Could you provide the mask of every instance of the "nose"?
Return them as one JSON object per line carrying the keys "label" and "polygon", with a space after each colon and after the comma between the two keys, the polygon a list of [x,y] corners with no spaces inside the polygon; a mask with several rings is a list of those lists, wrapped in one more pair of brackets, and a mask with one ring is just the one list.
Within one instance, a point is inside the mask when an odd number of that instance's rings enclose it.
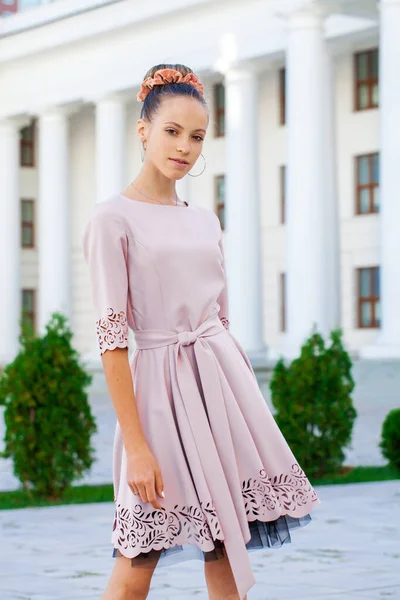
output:
{"label": "nose", "polygon": [[178,146],[177,147],[177,151],[183,154],[188,154],[190,151],[190,145],[189,141],[186,141],[180,140],[180,142]]}

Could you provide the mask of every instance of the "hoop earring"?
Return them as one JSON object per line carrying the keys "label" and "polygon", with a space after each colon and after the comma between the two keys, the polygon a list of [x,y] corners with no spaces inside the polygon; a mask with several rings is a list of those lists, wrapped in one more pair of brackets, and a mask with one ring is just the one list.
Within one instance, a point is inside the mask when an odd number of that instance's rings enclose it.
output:
{"label": "hoop earring", "polygon": [[197,175],[193,175],[190,173],[187,174],[192,177],[197,177],[201,175],[205,170],[207,165],[206,160],[203,154],[201,154],[199,155],[203,158],[204,164],[203,170],[198,174]]}
{"label": "hoop earring", "polygon": [[141,161],[143,164],[144,160],[144,143],[142,140],[141,145]]}

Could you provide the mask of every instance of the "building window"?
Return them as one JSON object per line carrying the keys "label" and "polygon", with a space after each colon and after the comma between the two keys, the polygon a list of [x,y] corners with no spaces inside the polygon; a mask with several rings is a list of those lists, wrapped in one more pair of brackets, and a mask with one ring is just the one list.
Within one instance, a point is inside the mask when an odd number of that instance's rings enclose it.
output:
{"label": "building window", "polygon": [[379,186],[380,172],[379,163],[379,153],[356,156],[356,214],[362,214],[375,213],[379,212]]}
{"label": "building window", "polygon": [[219,83],[214,86],[214,110],[215,132],[215,137],[223,137],[225,134],[225,87],[223,83]]}
{"label": "building window", "polygon": [[34,334],[36,331],[36,293],[34,289],[22,289],[22,317],[23,325],[26,325],[33,330]]}
{"label": "building window", "polygon": [[22,199],[21,204],[21,232],[22,248],[34,248],[34,200],[26,199]]}
{"label": "building window", "polygon": [[286,329],[286,274],[281,272],[280,277],[280,331],[285,333]]}
{"label": "building window", "polygon": [[215,177],[215,199],[216,213],[220,221],[221,225],[221,229],[224,230],[225,228],[225,175],[219,175]]}
{"label": "building window", "polygon": [[31,167],[35,166],[34,161],[34,155],[35,133],[35,123],[34,121],[29,125],[21,129],[20,138],[20,166],[25,167]]}
{"label": "building window", "polygon": [[279,103],[280,109],[279,107],[280,117],[280,125],[286,125],[286,69],[282,68],[279,72]]}
{"label": "building window", "polygon": [[287,168],[285,165],[281,165],[280,168],[280,224],[284,224],[286,220],[286,186]]}
{"label": "building window", "polygon": [[380,306],[380,267],[370,267],[368,268],[361,268],[357,269],[358,285],[358,328],[379,328],[381,323]]}
{"label": "building window", "polygon": [[379,101],[379,52],[377,48],[371,50],[362,52],[355,54],[355,110],[359,111],[378,107]]}

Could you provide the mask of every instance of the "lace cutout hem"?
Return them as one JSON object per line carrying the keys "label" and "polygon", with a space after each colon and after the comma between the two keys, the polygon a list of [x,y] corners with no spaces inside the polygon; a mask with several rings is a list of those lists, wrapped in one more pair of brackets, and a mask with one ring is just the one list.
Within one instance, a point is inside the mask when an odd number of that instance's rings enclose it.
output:
{"label": "lace cutout hem", "polygon": [[[126,508],[117,502],[113,526],[112,539],[114,546],[129,553],[140,550],[147,552],[152,549],[158,551],[176,545],[180,545],[182,541],[191,540],[206,552],[215,539],[223,539],[222,529],[215,508],[211,502],[204,503],[200,501],[199,506],[174,505],[173,509],[149,510],[138,503],[132,508]],[[290,523],[297,523],[300,518],[285,514],[301,509],[305,512],[309,506],[320,501],[305,474],[298,464],[294,462],[290,473],[284,473],[270,478],[262,468],[257,477],[247,479],[242,482],[242,496],[248,521],[279,522],[285,527]],[[283,512],[280,516],[276,517],[277,511]],[[287,519],[283,523],[278,520]]]}

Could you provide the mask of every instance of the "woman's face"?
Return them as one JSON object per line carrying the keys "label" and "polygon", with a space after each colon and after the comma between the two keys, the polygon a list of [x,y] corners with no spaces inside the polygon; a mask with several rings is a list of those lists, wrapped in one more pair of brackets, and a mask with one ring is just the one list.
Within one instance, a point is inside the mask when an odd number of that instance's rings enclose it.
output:
{"label": "woman's face", "polygon": [[144,142],[145,154],[145,161],[151,161],[161,173],[171,180],[178,180],[184,177],[193,167],[202,151],[203,141],[208,127],[209,117],[206,109],[196,98],[181,96],[167,96],[162,99],[158,110],[150,123],[143,120],[138,120],[138,137]]}

